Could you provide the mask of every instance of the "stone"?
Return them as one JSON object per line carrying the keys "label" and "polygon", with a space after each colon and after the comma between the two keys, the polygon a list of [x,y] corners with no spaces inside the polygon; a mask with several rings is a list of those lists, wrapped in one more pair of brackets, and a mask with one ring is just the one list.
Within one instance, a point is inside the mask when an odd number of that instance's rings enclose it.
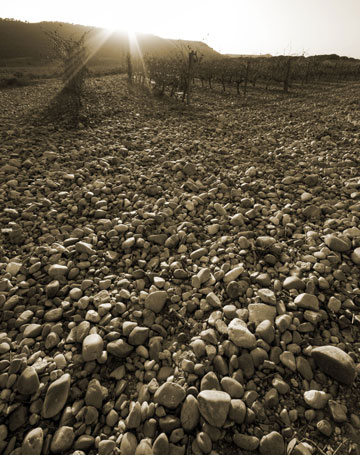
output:
{"label": "stone", "polygon": [[351,255],[351,259],[355,265],[360,265],[360,247],[356,248],[355,248]]}
{"label": "stone", "polygon": [[269,344],[271,344],[273,341],[275,337],[275,329],[273,323],[269,320],[264,320],[260,322],[256,328],[255,333]]}
{"label": "stone", "polygon": [[126,432],[123,436],[121,440],[120,447],[120,451],[121,455],[134,455],[138,444],[137,441],[136,437],[133,433],[129,432]]}
{"label": "stone", "polygon": [[228,415],[229,419],[233,421],[237,424],[241,425],[245,420],[247,409],[245,403],[240,399],[232,399],[230,405],[229,413]]}
{"label": "stone", "polygon": [[276,431],[272,431],[272,432],[262,437],[260,441],[260,455],[283,455],[285,452],[285,443],[282,435]]}
{"label": "stone", "polygon": [[146,439],[142,439],[137,446],[135,451],[135,455],[153,455],[151,440],[150,438],[144,438]]}
{"label": "stone", "polygon": [[75,438],[75,434],[73,428],[68,426],[60,426],[55,432],[51,441],[50,449],[52,453],[61,454],[65,452],[71,448],[73,444]]}
{"label": "stone", "polygon": [[318,298],[314,295],[306,293],[302,293],[297,296],[294,301],[295,305],[300,308],[316,311],[319,311],[319,303]]}
{"label": "stone", "polygon": [[356,377],[356,367],[352,358],[346,353],[338,347],[329,345],[312,348],[311,355],[314,360],[319,369],[334,379],[344,384],[351,385]]}
{"label": "stone", "polygon": [[97,334],[90,334],[85,337],[82,344],[82,356],[84,361],[87,362],[100,359],[102,355],[104,344],[104,342],[101,336]]}
{"label": "stone", "polygon": [[225,392],[221,391],[211,390],[204,390],[199,393],[197,399],[198,400],[200,413],[205,420],[211,425],[218,427],[222,427],[226,420],[230,406],[231,398],[229,394]]}
{"label": "stone", "polygon": [[245,322],[238,318],[234,318],[228,326],[228,337],[236,346],[244,348],[251,349],[255,348],[256,344],[256,338],[254,334],[249,331]]}
{"label": "stone", "polygon": [[289,290],[294,289],[301,291],[301,290],[305,290],[306,286],[303,280],[296,276],[292,276],[285,278],[285,279],[282,285],[285,290]]}
{"label": "stone", "polygon": [[215,372],[211,371],[210,370],[207,374],[202,377],[200,384],[200,391],[205,390],[221,390],[221,388],[219,380]]}
{"label": "stone", "polygon": [[233,437],[233,442],[234,442],[236,446],[243,450],[250,451],[254,451],[258,448],[259,444],[259,438],[255,436],[251,436],[246,434],[235,433]]}
{"label": "stone", "polygon": [[24,395],[31,395],[37,392],[39,388],[40,383],[38,375],[34,367],[29,366],[24,369],[19,378],[16,385],[18,392]]}
{"label": "stone", "polygon": [[43,437],[44,439],[43,428],[38,427],[31,430],[26,434],[22,443],[21,451],[21,455],[41,455],[43,444]]}
{"label": "stone", "polygon": [[125,358],[133,351],[134,347],[128,344],[125,340],[121,339],[117,339],[119,340],[112,341],[108,343],[106,348],[108,353],[109,353],[115,357],[120,358]]}
{"label": "stone", "polygon": [[92,245],[83,241],[80,241],[75,244],[75,248],[77,252],[86,254],[90,256],[95,253],[95,251],[92,246]]}
{"label": "stone", "polygon": [[253,303],[255,304],[250,304],[248,305],[249,317],[249,322],[253,322],[257,325],[258,324],[264,320],[269,320],[272,322],[274,321],[276,314],[276,307],[269,305],[261,303]]}
{"label": "stone", "polygon": [[297,371],[296,370],[296,362],[294,354],[290,351],[285,351],[280,354],[280,360],[282,364],[293,372]]}
{"label": "stone", "polygon": [[219,298],[214,292],[210,292],[206,297],[206,302],[214,308],[220,308],[222,307],[221,302]]}
{"label": "stone", "polygon": [[164,406],[170,409],[176,409],[185,398],[186,393],[183,387],[176,383],[172,382],[166,382],[157,389],[154,395],[154,401],[160,405]]}
{"label": "stone", "polygon": [[328,234],[327,236],[326,234],[324,241],[325,243],[332,251],[344,253],[349,251],[351,247],[351,243],[349,239],[346,237],[341,237],[337,236],[334,234]]}
{"label": "stone", "polygon": [[160,313],[163,308],[168,297],[167,291],[163,291],[159,290],[161,291],[155,291],[151,293],[146,297],[145,302],[145,308],[149,309],[155,313]]}
{"label": "stone", "polygon": [[131,332],[128,338],[128,343],[131,345],[135,346],[139,346],[144,344],[148,338],[150,329],[146,327],[136,326]]}
{"label": "stone", "polygon": [[307,359],[299,355],[296,359],[296,368],[303,378],[309,381],[313,380],[313,372],[310,364]]}
{"label": "stone", "polygon": [[130,406],[130,411],[125,421],[126,425],[128,429],[138,429],[141,423],[141,405],[139,401],[137,401]]}
{"label": "stone", "polygon": [[304,400],[306,404],[312,408],[317,410],[325,408],[331,396],[331,395],[323,391],[315,390],[309,390],[304,392]]}
{"label": "stone", "polygon": [[232,399],[241,398],[244,394],[244,388],[241,383],[236,380],[236,379],[226,376],[221,379],[221,385],[222,389],[230,395]]}
{"label": "stone", "polygon": [[153,455],[169,455],[169,441],[165,433],[160,433],[156,439],[155,440],[152,447]]}
{"label": "stone", "polygon": [[64,276],[67,275],[68,271],[68,267],[64,265],[56,264],[54,264],[50,266],[48,272],[49,276],[56,279]]}
{"label": "stone", "polygon": [[71,379],[70,374],[66,373],[52,383],[51,383],[46,393],[45,399],[43,405],[41,413],[42,417],[47,419],[56,416],[63,408],[67,400],[70,388]]}
{"label": "stone", "polygon": [[107,439],[108,440],[102,440],[99,442],[98,451],[98,455],[112,455],[114,451],[116,445],[115,441]]}
{"label": "stone", "polygon": [[276,298],[275,293],[270,289],[264,288],[257,290],[257,293],[262,302],[266,304],[276,305]]}
{"label": "stone", "polygon": [[180,416],[181,425],[185,432],[190,432],[194,430],[197,426],[200,418],[200,414],[198,402],[196,398],[192,395],[188,395],[185,400],[182,406]]}
{"label": "stone", "polygon": [[333,432],[333,428],[331,424],[328,420],[323,419],[319,421],[318,421],[316,425],[317,428],[319,432],[328,437],[330,437]]}
{"label": "stone", "polygon": [[330,412],[333,420],[337,423],[342,423],[347,422],[348,418],[347,417],[347,410],[346,406],[334,400],[329,400],[328,403]]}
{"label": "stone", "polygon": [[101,385],[99,380],[95,378],[94,378],[89,381],[87,389],[85,396],[85,402],[87,406],[92,406],[98,409],[101,409],[103,400],[102,391]]}

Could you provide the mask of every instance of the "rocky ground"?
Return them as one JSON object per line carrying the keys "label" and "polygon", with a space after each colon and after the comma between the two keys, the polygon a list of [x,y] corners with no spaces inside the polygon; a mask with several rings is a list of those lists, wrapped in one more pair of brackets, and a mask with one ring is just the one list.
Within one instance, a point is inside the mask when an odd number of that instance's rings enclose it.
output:
{"label": "rocky ground", "polygon": [[263,455],[358,454],[360,438],[359,343],[360,301],[360,83],[303,89],[288,96],[276,92],[251,94],[246,104],[235,97],[196,90],[193,107],[186,109],[177,102],[151,97],[136,87],[130,87],[118,76],[90,80],[84,115],[77,130],[65,128],[60,121],[34,114],[42,111],[59,88],[57,82],[0,91],[0,206],[1,241],[0,275],[0,452],[5,455],[76,454],[122,455],[259,454]]}

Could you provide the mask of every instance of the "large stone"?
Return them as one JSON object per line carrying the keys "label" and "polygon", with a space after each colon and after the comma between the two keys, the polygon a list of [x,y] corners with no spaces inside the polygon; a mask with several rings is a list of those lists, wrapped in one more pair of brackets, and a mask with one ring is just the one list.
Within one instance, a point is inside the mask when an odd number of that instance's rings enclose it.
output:
{"label": "large stone", "polygon": [[236,346],[244,348],[251,349],[255,348],[256,344],[256,338],[254,334],[249,331],[245,322],[238,318],[234,318],[230,323],[228,327],[228,334],[229,338]]}
{"label": "large stone", "polygon": [[23,371],[20,376],[16,385],[18,392],[25,395],[31,395],[37,392],[39,387],[40,383],[37,372],[34,367],[28,365]]}
{"label": "large stone", "polygon": [[51,441],[50,449],[52,453],[58,454],[62,454],[71,448],[73,444],[75,438],[75,434],[73,428],[68,426],[61,426],[55,432]]}
{"label": "large stone", "polygon": [[199,409],[202,416],[209,424],[218,427],[222,427],[226,420],[230,407],[231,398],[229,394],[225,392],[221,391],[211,390],[204,390],[199,393],[197,398],[199,405]]}
{"label": "large stone", "polygon": [[154,395],[155,402],[170,409],[176,409],[185,398],[186,393],[183,387],[176,383],[172,382],[166,382],[158,388]]}
{"label": "large stone", "polygon": [[258,324],[262,321],[267,320],[274,321],[276,314],[276,307],[269,305],[261,303],[253,303],[255,304],[250,304],[248,305],[249,315],[249,322],[253,322],[257,325]]}
{"label": "large stone", "polygon": [[329,345],[327,346],[321,346],[313,349],[311,354],[317,365],[322,371],[336,380],[345,384],[351,385],[355,379],[356,373],[356,369],[354,361],[349,355],[339,348],[334,346]]}
{"label": "large stone", "polygon": [[331,395],[323,391],[315,390],[309,390],[304,392],[304,400],[308,406],[312,408],[317,410],[325,408],[331,396]]}
{"label": "large stone", "polygon": [[297,296],[294,301],[295,305],[300,308],[316,311],[319,311],[319,303],[318,298],[314,295],[306,293],[302,293]]}
{"label": "large stone", "polygon": [[349,239],[346,237],[339,237],[334,234],[328,234],[327,236],[326,234],[324,241],[327,246],[333,251],[338,252],[345,252],[349,251],[351,247],[351,243]]}
{"label": "large stone", "polygon": [[108,352],[114,356],[120,358],[125,358],[132,352],[134,348],[125,341],[122,339],[118,339],[107,344],[107,352]]}
{"label": "large stone", "polygon": [[168,295],[166,291],[156,291],[151,293],[146,297],[145,302],[145,308],[149,309],[155,313],[159,313],[163,308],[168,297]]}
{"label": "large stone", "polygon": [[282,435],[276,431],[272,431],[272,432],[262,437],[260,441],[260,451],[261,455],[283,455],[285,452],[285,443]]}
{"label": "large stone", "polygon": [[91,334],[86,336],[82,344],[82,355],[85,362],[94,361],[92,360],[97,360],[101,357],[103,349],[104,344],[103,340],[101,336],[97,334]]}
{"label": "large stone", "polygon": [[43,418],[51,418],[58,414],[63,408],[67,400],[70,388],[71,379],[70,375],[66,373],[58,379],[53,382],[49,387],[46,394],[41,413]]}
{"label": "large stone", "polygon": [[42,428],[38,427],[31,430],[26,434],[24,439],[22,443],[22,448],[21,455],[40,455],[42,450],[43,442],[43,436],[44,436]]}
{"label": "large stone", "polygon": [[182,406],[181,410],[180,419],[182,427],[186,432],[190,432],[194,430],[197,426],[199,421],[200,415],[198,402],[196,398],[192,395],[188,395],[185,400]]}

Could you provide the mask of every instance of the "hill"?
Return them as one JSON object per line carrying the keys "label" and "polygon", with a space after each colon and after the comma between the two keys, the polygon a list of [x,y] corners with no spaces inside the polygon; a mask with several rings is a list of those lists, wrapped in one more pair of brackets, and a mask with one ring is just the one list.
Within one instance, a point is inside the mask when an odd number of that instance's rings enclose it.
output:
{"label": "hill", "polygon": [[[101,28],[57,22],[49,22],[31,23],[8,19],[0,19],[0,41],[2,45],[0,49],[0,59],[23,58],[40,59],[49,58],[53,55],[52,42],[47,33],[56,33],[66,39],[73,38],[79,38],[83,33],[88,32],[88,42],[89,50],[94,57],[116,59],[126,52],[128,44],[127,34],[119,32],[111,33]],[[137,44],[134,48],[135,53],[138,49],[142,54],[149,54],[166,56],[174,53],[174,49],[183,50],[189,48],[198,51],[207,58],[217,58],[221,55],[203,42],[195,41],[167,39],[152,35],[144,34],[137,34]]]}

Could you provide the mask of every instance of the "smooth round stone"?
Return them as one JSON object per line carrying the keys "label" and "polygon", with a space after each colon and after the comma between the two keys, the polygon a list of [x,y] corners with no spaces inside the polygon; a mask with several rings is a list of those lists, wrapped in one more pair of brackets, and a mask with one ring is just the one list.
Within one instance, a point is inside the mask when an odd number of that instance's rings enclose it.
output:
{"label": "smooth round stone", "polygon": [[27,395],[31,395],[37,392],[39,387],[40,383],[37,372],[34,367],[28,365],[23,371],[20,376],[16,385],[18,391],[22,394]]}
{"label": "smooth round stone", "polygon": [[356,265],[360,265],[360,246],[353,251],[351,255],[351,259]]}
{"label": "smooth round stone", "polygon": [[111,440],[102,440],[99,442],[98,451],[98,455],[109,455],[113,454],[113,451],[116,445],[115,441]]}
{"label": "smooth round stone", "polygon": [[256,328],[255,333],[269,344],[271,344],[273,341],[275,337],[275,329],[273,323],[269,320],[264,320],[260,322]]}
{"label": "smooth round stone", "polygon": [[352,358],[345,352],[339,348],[334,346],[329,345],[327,346],[321,346],[312,349],[311,353],[312,357],[319,368],[322,371],[334,379],[342,383],[350,385],[352,384],[356,376],[356,367]]}
{"label": "smooth round stone", "polygon": [[293,372],[297,371],[296,370],[296,362],[294,354],[290,351],[285,351],[280,354],[280,360],[282,364]]}
{"label": "smooth round stone", "polygon": [[306,293],[302,293],[297,296],[294,301],[295,305],[300,308],[316,311],[319,311],[319,303],[318,298],[314,295]]}
{"label": "smooth round stone", "polygon": [[282,435],[275,431],[273,431],[267,435],[263,436],[260,441],[260,451],[261,455],[283,455],[285,451],[285,443]]}
{"label": "smooth round stone", "polygon": [[228,415],[229,419],[240,425],[245,421],[246,414],[247,410],[245,403],[240,399],[232,399],[230,405],[229,413]]}
{"label": "smooth round stone", "polygon": [[299,277],[295,276],[286,277],[282,285],[284,289],[287,290],[295,289],[300,291],[305,289],[306,285],[305,284]]}
{"label": "smooth round stone", "polygon": [[101,385],[99,380],[95,378],[94,378],[89,381],[85,397],[85,402],[87,406],[92,406],[98,409],[100,409],[102,405],[103,399],[102,390]]}
{"label": "smooth round stone", "polygon": [[301,356],[296,357],[296,366],[297,370],[305,380],[311,381],[313,378],[313,372],[309,362],[308,363],[307,359]]}
{"label": "smooth round stone", "polygon": [[54,264],[50,266],[48,272],[49,276],[56,279],[57,278],[64,277],[68,272],[68,267],[63,265],[58,264]]}
{"label": "smooth round stone", "polygon": [[349,251],[351,247],[351,243],[349,239],[345,237],[339,237],[333,234],[328,234],[327,236],[326,234],[324,241],[327,246],[333,251],[338,252],[345,252]]}
{"label": "smooth round stone", "polygon": [[160,405],[164,406],[170,409],[176,409],[185,398],[186,393],[183,387],[176,383],[172,382],[166,382],[158,388],[154,395],[154,401]]}
{"label": "smooth round stone", "polygon": [[138,400],[135,404],[134,402],[132,407],[130,407],[130,411],[125,421],[128,429],[136,429],[140,426],[141,422],[141,405],[139,401]]}
{"label": "smooth round stone", "polygon": [[328,402],[331,395],[323,391],[314,390],[304,391],[304,399],[306,403],[306,404],[314,409],[324,409],[326,406]]}
{"label": "smooth round stone", "polygon": [[228,377],[223,377],[221,380],[221,385],[222,389],[230,395],[232,399],[241,398],[244,394],[244,388],[241,383],[239,383],[236,379],[226,376]]}
{"label": "smooth round stone", "polygon": [[147,439],[142,439],[139,443],[136,448],[135,455],[153,455],[151,440],[150,438],[145,438]]}
{"label": "smooth round stone", "polygon": [[49,387],[46,394],[42,409],[41,414],[43,418],[52,418],[60,412],[64,406],[67,400],[70,388],[71,379],[70,375],[66,373],[58,379],[53,382]]}
{"label": "smooth round stone", "polygon": [[230,395],[226,392],[213,390],[204,390],[199,393],[197,398],[199,405],[199,409],[202,416],[209,424],[218,427],[222,427],[226,420],[229,411],[231,399]]}
{"label": "smooth round stone", "polygon": [[133,433],[129,432],[128,432],[124,434],[120,444],[120,451],[121,455],[134,455],[135,451],[137,447],[137,441],[136,437]]}
{"label": "smooth round stone", "polygon": [[38,427],[33,429],[27,433],[23,441],[21,449],[21,455],[40,455],[42,450],[43,444],[43,428]]}
{"label": "smooth round stone", "polygon": [[185,400],[182,406],[181,410],[180,419],[182,427],[186,432],[190,432],[194,430],[197,426],[200,418],[200,414],[198,402],[196,398],[192,395],[188,395]]}
{"label": "smooth round stone", "polygon": [[166,291],[156,291],[151,293],[146,297],[145,302],[145,308],[149,309],[155,313],[159,313],[163,308],[168,297],[168,295]]}
{"label": "smooth round stone", "polygon": [[152,447],[153,455],[168,455],[169,453],[169,441],[165,433],[160,433],[158,437],[155,440]]}
{"label": "smooth round stone", "polygon": [[245,322],[238,318],[234,318],[228,326],[228,337],[236,346],[244,348],[251,349],[256,346],[256,338],[254,334],[249,331]]}
{"label": "smooth round stone", "polygon": [[122,339],[117,339],[119,340],[112,341],[107,344],[107,352],[118,358],[125,358],[133,351],[134,347],[130,345],[125,341]]}
{"label": "smooth round stone", "polygon": [[149,333],[149,329],[150,328],[137,326],[131,332],[128,338],[128,341],[130,345],[136,346],[143,345],[146,341],[148,339]]}
{"label": "smooth round stone", "polygon": [[333,431],[333,428],[330,422],[324,419],[317,422],[316,426],[319,432],[328,437],[330,437]]}
{"label": "smooth round stone", "polygon": [[97,334],[90,334],[85,337],[82,344],[82,356],[84,361],[87,362],[100,359],[102,355],[104,344],[104,342],[101,336]]}
{"label": "smooth round stone", "polygon": [[75,434],[73,428],[68,426],[60,426],[56,431],[53,436],[50,447],[51,452],[57,454],[61,454],[68,450],[72,447],[75,438]]}
{"label": "smooth round stone", "polygon": [[235,445],[241,449],[248,451],[254,451],[258,448],[259,444],[259,440],[256,436],[252,436],[245,434],[235,433],[233,437],[233,442],[234,440]]}
{"label": "smooth round stone", "polygon": [[274,293],[271,289],[264,288],[258,290],[257,293],[263,303],[267,304],[276,305],[276,297]]}

